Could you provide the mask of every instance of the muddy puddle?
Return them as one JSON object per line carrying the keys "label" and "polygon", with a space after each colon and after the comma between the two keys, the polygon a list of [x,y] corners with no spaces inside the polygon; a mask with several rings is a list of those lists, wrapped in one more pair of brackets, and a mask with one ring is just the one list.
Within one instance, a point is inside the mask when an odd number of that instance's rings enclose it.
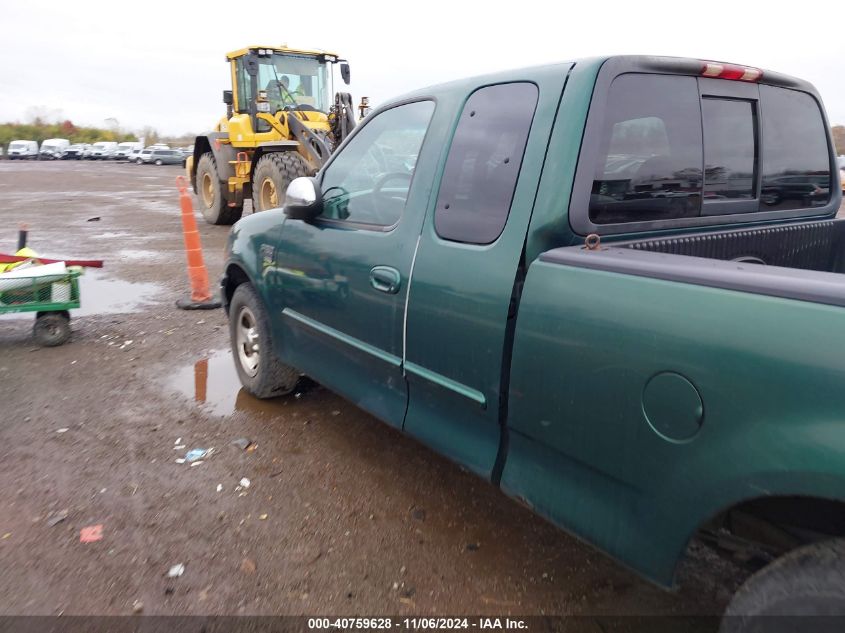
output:
{"label": "muddy puddle", "polygon": [[[128,313],[136,311],[160,300],[163,290],[158,284],[142,282],[130,282],[119,279],[110,278],[100,269],[86,269],[86,273],[79,277],[81,308],[71,310],[71,318],[95,315]],[[33,319],[32,313],[23,312],[10,314],[0,314],[0,319]]]}
{"label": "muddy puddle", "polygon": [[[266,400],[259,400],[250,395],[242,388],[234,366],[234,362],[230,349],[214,351],[192,364],[184,366],[173,374],[166,382],[166,387],[192,400],[205,411],[218,416],[227,416],[240,411],[268,415],[279,414],[289,401],[291,397]],[[304,385],[303,390],[307,389],[309,385]]]}

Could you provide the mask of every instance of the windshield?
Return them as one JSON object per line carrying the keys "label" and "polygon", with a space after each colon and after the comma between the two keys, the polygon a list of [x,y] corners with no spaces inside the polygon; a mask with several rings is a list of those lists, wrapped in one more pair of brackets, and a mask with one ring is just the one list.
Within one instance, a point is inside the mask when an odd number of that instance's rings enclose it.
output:
{"label": "windshield", "polygon": [[271,57],[259,57],[258,90],[267,92],[267,97],[271,105],[271,114],[290,106],[307,106],[327,113],[329,108],[329,91],[326,65],[315,58],[306,56],[274,53]]}
{"label": "windshield", "polygon": [[26,148],[26,144],[21,142],[13,142],[9,145],[10,149],[24,149]]}

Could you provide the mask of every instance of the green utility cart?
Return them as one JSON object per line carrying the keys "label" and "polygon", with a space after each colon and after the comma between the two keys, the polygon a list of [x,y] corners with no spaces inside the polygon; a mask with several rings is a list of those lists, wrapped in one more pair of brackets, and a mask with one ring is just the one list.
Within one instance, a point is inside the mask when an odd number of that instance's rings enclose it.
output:
{"label": "green utility cart", "polygon": [[71,336],[69,309],[80,308],[79,278],[82,274],[82,269],[73,268],[62,274],[45,276],[19,277],[5,281],[0,276],[0,314],[23,312],[37,312],[33,330],[34,338],[39,345],[52,347],[64,344]]}

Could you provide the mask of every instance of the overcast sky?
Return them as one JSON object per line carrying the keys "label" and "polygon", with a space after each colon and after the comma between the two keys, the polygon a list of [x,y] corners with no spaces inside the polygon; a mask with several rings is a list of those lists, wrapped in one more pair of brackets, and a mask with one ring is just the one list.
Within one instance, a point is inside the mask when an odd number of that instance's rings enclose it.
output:
{"label": "overcast sky", "polygon": [[0,121],[24,121],[36,106],[79,124],[103,125],[106,118],[116,118],[123,129],[134,131],[147,124],[168,135],[205,131],[224,113],[220,91],[231,86],[223,53],[253,44],[280,44],[336,51],[351,61],[353,102],[367,94],[373,104],[424,85],[490,71],[598,55],[626,53],[685,56],[735,62],[796,75],[815,84],[824,99],[831,123],[845,123],[845,42],[840,25],[845,16],[845,7],[840,3],[785,3],[725,3],[625,1],[539,2],[513,0],[501,3],[429,0],[282,2],[145,0],[141,2],[57,1],[4,3],[0,50]]}

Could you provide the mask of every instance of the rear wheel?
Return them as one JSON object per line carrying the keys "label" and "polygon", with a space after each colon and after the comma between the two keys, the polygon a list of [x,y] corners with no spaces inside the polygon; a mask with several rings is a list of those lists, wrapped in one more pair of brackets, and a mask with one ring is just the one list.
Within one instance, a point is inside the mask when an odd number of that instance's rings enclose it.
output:
{"label": "rear wheel", "polygon": [[283,206],[287,187],[294,178],[308,175],[309,170],[305,162],[298,153],[291,151],[286,152],[278,152],[266,154],[260,158],[254,171],[253,184],[253,208],[256,212]]}
{"label": "rear wheel", "polygon": [[38,313],[33,329],[33,333],[36,343],[42,346],[49,347],[62,345],[69,340],[71,333],[69,322],[70,320],[68,312],[47,312],[45,313]]}
{"label": "rear wheel", "polygon": [[250,283],[243,283],[237,287],[230,303],[229,316],[230,341],[234,360],[239,379],[246,390],[254,396],[262,399],[285,395],[294,390],[300,376],[297,370],[280,362],[275,355],[270,321],[262,301]]}
{"label": "rear wheel", "polygon": [[750,577],[737,592],[727,609],[720,629],[720,633],[746,633],[788,629],[769,628],[776,619],[755,616],[845,616],[845,540],[836,540],[804,546],[788,553]]}
{"label": "rear wheel", "polygon": [[216,225],[230,225],[237,221],[242,216],[242,207],[230,207],[222,194],[221,185],[218,175],[216,162],[212,153],[208,152],[201,156],[197,166],[196,177],[196,182],[200,208],[205,219],[208,223]]}

